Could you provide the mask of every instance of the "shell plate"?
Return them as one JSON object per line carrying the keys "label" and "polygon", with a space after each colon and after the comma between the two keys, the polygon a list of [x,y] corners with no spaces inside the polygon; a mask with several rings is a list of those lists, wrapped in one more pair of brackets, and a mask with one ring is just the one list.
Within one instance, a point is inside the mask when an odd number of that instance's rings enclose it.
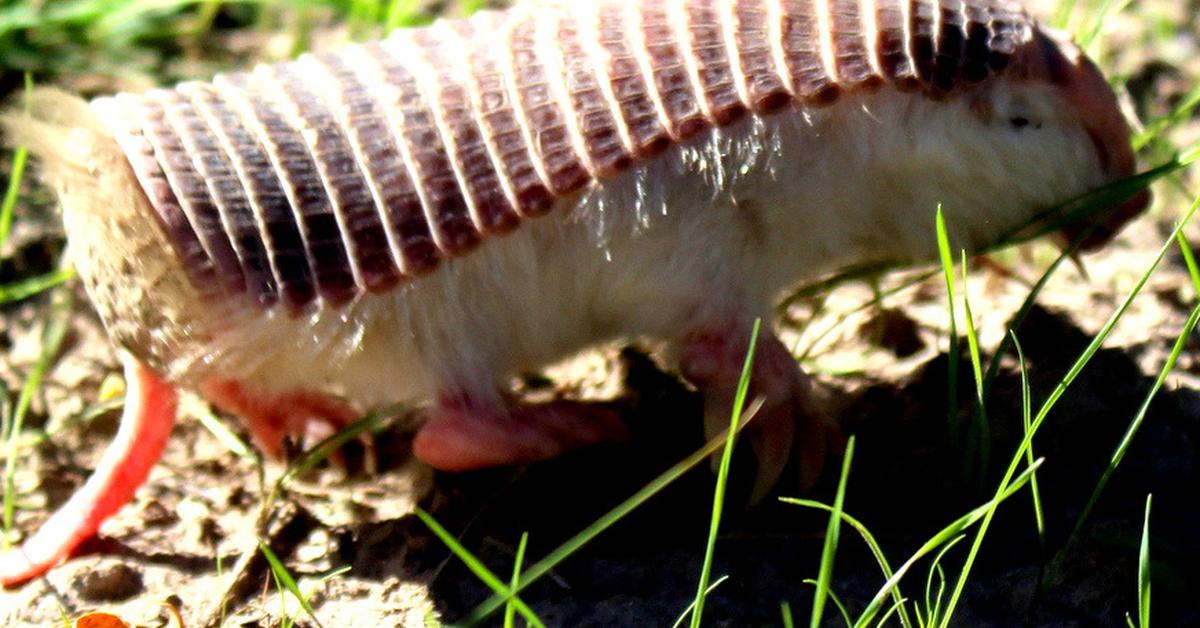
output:
{"label": "shell plate", "polygon": [[994,76],[1033,35],[1033,21],[1015,2],[992,0],[602,0],[525,6],[393,33],[384,40],[178,87],[96,100],[92,105],[116,136],[190,280],[201,294],[216,299],[239,298],[264,309],[282,306],[292,313],[342,305],[364,294],[386,292],[554,208],[557,202],[714,127],[730,125],[749,113],[766,115],[790,106],[825,107],[848,91],[883,88],[924,91],[933,99]]}

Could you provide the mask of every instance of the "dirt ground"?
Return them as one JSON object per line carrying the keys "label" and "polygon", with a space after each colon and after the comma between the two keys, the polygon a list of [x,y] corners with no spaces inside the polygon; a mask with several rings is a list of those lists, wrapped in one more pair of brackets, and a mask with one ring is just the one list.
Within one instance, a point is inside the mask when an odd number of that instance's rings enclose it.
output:
{"label": "dirt ground", "polygon": [[[521,532],[530,532],[529,557],[543,555],[700,445],[698,396],[641,351],[610,349],[565,368],[576,374],[572,386],[585,392],[620,389],[635,436],[631,443],[604,447],[521,469],[432,476],[408,462],[404,434],[388,430],[376,437],[379,471],[374,477],[326,468],[299,483],[280,510],[290,513],[273,540],[308,591],[324,626],[415,625],[432,609],[445,621],[461,617],[490,594],[409,511],[419,502],[498,574],[508,573]],[[1200,434],[1200,365],[1192,342],[1059,576],[1051,582],[1043,569],[1051,552],[1059,547],[1187,316],[1188,282],[1181,260],[1173,259],[1123,325],[1112,348],[1100,352],[1050,417],[1034,448],[1046,461],[1039,474],[1047,528],[1045,546],[1038,541],[1027,492],[1009,501],[999,513],[954,625],[1116,626],[1136,605],[1137,552],[1145,494],[1153,492],[1154,613],[1163,626],[1200,623],[1200,578],[1188,567],[1200,556],[1197,445]],[[183,420],[149,483],[82,553],[41,580],[0,596],[10,621],[34,625],[99,607],[153,626],[168,598],[180,607],[189,627],[220,619],[217,601],[231,588],[231,568],[240,556],[257,548],[256,525],[262,494],[255,466],[235,456],[195,421]],[[963,471],[964,456],[947,431],[945,330],[922,319],[945,321],[940,290],[933,283],[892,299],[887,316],[897,327],[915,323],[905,359],[864,341],[861,321],[844,323],[846,335],[820,358],[841,365],[848,355],[869,356],[857,373],[819,376],[827,406],[859,441],[845,508],[874,532],[895,565],[932,533],[985,499],[987,487]],[[684,477],[532,588],[524,598],[549,626],[638,626],[670,624],[690,602],[703,555],[713,478],[703,467]],[[714,574],[731,576],[712,596],[706,615],[714,626],[777,625],[783,600],[805,616],[820,555],[826,516],[769,500],[744,508],[749,459],[735,469],[732,504],[718,544]],[[1043,400],[1118,301],[1113,286],[1150,260],[1166,224],[1149,218],[1089,268],[1090,282],[1068,271],[1020,329],[1035,398]],[[37,418],[69,415],[95,394],[112,363],[82,299]],[[43,445],[17,479],[41,487],[51,507],[62,502],[86,475],[116,427],[113,412]],[[865,546],[847,529],[840,545],[833,588],[853,611],[867,602],[884,580]],[[277,625],[281,601],[261,564],[239,581],[221,625]],[[1019,435],[1019,377],[1009,362],[991,395],[994,463],[1005,462]],[[975,302],[983,330],[1001,324],[1023,293],[1014,280],[979,272]],[[808,497],[831,501],[837,460]],[[49,508],[21,510],[20,527],[33,530]],[[907,584],[908,595],[921,595],[925,571],[919,568]],[[776,495],[799,495],[794,476],[787,474]],[[865,289],[848,287],[835,295],[851,303]],[[352,569],[322,584],[319,576],[346,564]],[[963,389],[960,417],[970,415],[971,391]],[[877,311],[860,315],[869,330],[876,327]],[[19,323],[8,334],[20,342]],[[965,363],[959,381],[971,381]]]}
{"label": "dirt ground", "polygon": [[[653,346],[606,347],[522,384],[528,395],[617,396],[635,438],[526,468],[436,475],[410,461],[402,420],[374,436],[375,473],[363,470],[361,450],[347,452],[348,470],[324,467],[297,482],[278,503],[270,537],[326,627],[421,625],[430,613],[446,622],[460,619],[491,594],[411,512],[419,503],[499,576],[508,577],[521,533],[529,532],[529,560],[541,557],[701,445],[699,395],[657,364]],[[1035,443],[1047,535],[1039,540],[1027,490],[1009,499],[997,514],[954,626],[1120,626],[1137,608],[1137,562],[1146,494],[1154,494],[1150,539],[1155,625],[1200,625],[1200,535],[1200,345],[1194,335],[1077,543],[1055,571],[1048,568],[1164,361],[1195,300],[1181,255],[1171,253],[1112,337],[1055,408]],[[822,411],[858,440],[845,507],[875,534],[893,565],[899,564],[933,533],[988,498],[1021,435],[1019,370],[1009,355],[989,399],[991,464],[979,471],[948,425],[946,300],[941,282],[931,279],[837,323],[837,316],[872,298],[861,283],[838,288],[827,297],[828,310],[802,328],[783,323],[784,337],[813,350],[804,364],[819,384]],[[239,558],[258,552],[257,524],[264,493],[284,467],[268,462],[265,481],[252,461],[237,456],[193,419],[190,407],[146,486],[77,556],[36,582],[0,594],[0,623],[44,626],[100,608],[147,626],[167,625],[164,602],[179,608],[187,626],[276,626],[287,613],[301,626],[315,625],[292,600],[280,596],[261,559],[239,566]],[[549,626],[655,626],[672,624],[692,600],[702,563],[714,475],[702,464],[538,582],[521,596]],[[116,366],[98,323],[77,285],[62,291],[6,307],[0,317],[0,378],[13,399],[38,355],[41,335],[56,306],[69,309],[67,336],[28,419],[32,429],[69,425],[19,464],[17,487],[46,501],[21,504],[18,528],[30,532],[83,481],[116,429],[116,411],[76,424],[70,417],[95,404]],[[754,506],[745,504],[753,462],[740,451],[712,573],[730,576],[708,599],[705,626],[781,625],[780,604],[788,601],[799,622],[807,618],[822,548],[827,515],[777,502],[778,495],[801,495],[794,473],[788,472],[771,497]],[[1036,407],[1048,394],[1154,256],[1186,203],[1169,191],[1160,191],[1161,204],[1099,254],[1084,258],[1087,274],[1062,268],[1017,333],[1024,349]],[[1028,288],[1046,265],[1048,247],[1035,246],[1000,255],[972,276],[969,291],[986,353],[998,344]],[[1118,57],[1132,75],[1135,100],[1148,116],[1191,87],[1183,80],[1198,43],[1193,39],[1150,59]],[[52,213],[22,215],[0,269],[0,283],[52,269],[63,242]],[[843,528],[832,588],[851,611],[861,610],[885,581],[867,548],[849,528]],[[956,417],[965,422],[973,407],[972,372],[961,363]],[[832,504],[839,459],[833,458],[817,487],[802,494]],[[901,586],[909,597],[923,598],[928,568],[922,562]],[[947,554],[947,578],[952,578],[967,548],[964,542]],[[812,308],[802,303],[787,318],[806,319]],[[343,565],[351,569],[322,582],[321,576]],[[830,607],[825,624],[843,625]],[[1200,227],[1186,231],[1197,243]]]}

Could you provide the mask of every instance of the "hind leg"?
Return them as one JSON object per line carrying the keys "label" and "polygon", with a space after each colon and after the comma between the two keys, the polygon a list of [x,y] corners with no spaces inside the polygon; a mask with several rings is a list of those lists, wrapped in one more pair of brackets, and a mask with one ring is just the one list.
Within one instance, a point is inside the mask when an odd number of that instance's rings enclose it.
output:
{"label": "hind leg", "polygon": [[438,469],[449,471],[462,471],[495,466],[528,463],[552,458],[568,451],[590,445],[621,440],[628,438],[628,431],[616,412],[599,404],[563,400],[534,404],[485,402],[466,395],[444,395],[415,437],[413,446],[415,455],[424,462]]}

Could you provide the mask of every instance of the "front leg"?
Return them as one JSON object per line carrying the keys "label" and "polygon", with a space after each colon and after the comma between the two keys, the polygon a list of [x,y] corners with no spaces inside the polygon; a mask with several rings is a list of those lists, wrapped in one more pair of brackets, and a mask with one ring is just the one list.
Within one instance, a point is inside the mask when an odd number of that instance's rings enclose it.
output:
{"label": "front leg", "polygon": [[[751,498],[752,503],[761,500],[777,482],[787,464],[794,446],[798,448],[798,466],[801,487],[812,487],[824,464],[831,430],[817,415],[811,404],[811,388],[809,380],[787,348],[773,333],[767,331],[759,336],[752,367],[747,407],[758,398],[763,403],[745,430],[757,459],[757,470]],[[710,438],[728,427],[751,336],[751,327],[741,322],[700,328],[685,335],[681,343],[680,368],[682,375],[698,388],[704,398],[704,419],[706,436]]]}

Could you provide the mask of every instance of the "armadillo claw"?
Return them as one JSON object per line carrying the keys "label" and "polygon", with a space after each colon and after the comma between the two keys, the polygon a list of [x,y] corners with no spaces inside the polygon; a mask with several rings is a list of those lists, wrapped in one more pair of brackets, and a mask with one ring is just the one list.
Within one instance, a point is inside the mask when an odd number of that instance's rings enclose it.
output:
{"label": "armadillo claw", "polygon": [[506,408],[475,408],[469,401],[443,402],[414,437],[413,450],[417,458],[435,468],[446,471],[463,471],[495,466],[529,463],[552,458],[571,450],[601,443],[628,439],[628,430],[615,411],[595,403],[560,400],[541,404],[514,404]]}
{"label": "armadillo claw", "polygon": [[31,537],[22,546],[0,554],[0,582],[6,587],[18,585],[42,574],[70,555],[80,543],[96,533],[102,523],[132,499],[135,492],[147,478],[151,469],[160,458],[175,421],[177,401],[177,391],[130,354],[123,357],[127,387],[125,407],[117,434],[87,482]]}
{"label": "armadillo claw", "polygon": [[289,437],[296,437],[305,445],[316,443],[358,420],[363,415],[348,403],[331,395],[307,391],[296,391],[280,394],[261,393],[235,380],[213,379],[205,382],[201,387],[202,395],[218,408],[242,418],[249,429],[254,442],[264,454],[273,459],[281,459],[284,454],[284,440]]}
{"label": "armadillo claw", "polygon": [[[812,487],[824,463],[826,431],[810,407],[809,381],[783,343],[773,335],[760,336],[754,358],[746,407],[760,403],[744,433],[756,455],[757,467],[751,495],[751,504],[760,501],[778,481],[790,458],[794,444],[799,448],[798,466],[802,488]],[[706,436],[710,438],[728,427],[746,354],[746,342],[731,340],[749,337],[740,326],[736,332],[694,333],[685,338],[680,358],[682,374],[699,389],[704,398]]]}

